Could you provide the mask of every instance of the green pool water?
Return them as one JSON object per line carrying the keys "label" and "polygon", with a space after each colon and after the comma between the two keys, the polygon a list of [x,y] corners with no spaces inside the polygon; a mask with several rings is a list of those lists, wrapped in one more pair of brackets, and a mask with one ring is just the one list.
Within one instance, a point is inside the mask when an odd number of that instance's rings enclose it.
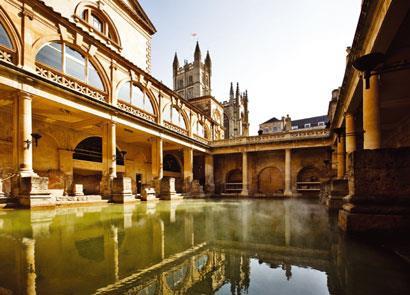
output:
{"label": "green pool water", "polygon": [[335,216],[329,215],[325,208],[315,201],[299,200],[235,200],[213,201],[184,200],[124,205],[105,204],[101,206],[36,210],[0,211],[0,294],[230,294],[410,294],[410,271],[407,263],[396,255],[372,243],[347,237],[338,231]]}

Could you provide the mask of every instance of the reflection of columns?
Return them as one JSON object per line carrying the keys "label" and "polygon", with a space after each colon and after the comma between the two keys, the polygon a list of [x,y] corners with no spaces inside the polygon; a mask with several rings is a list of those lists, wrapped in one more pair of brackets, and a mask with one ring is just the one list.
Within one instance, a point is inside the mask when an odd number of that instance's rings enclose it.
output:
{"label": "reflection of columns", "polygon": [[[162,261],[165,257],[165,237],[164,222],[160,219],[153,219],[153,245],[152,249],[154,249],[154,253],[158,253],[157,254],[160,258]],[[155,251],[159,250],[158,251],[158,252]]]}
{"label": "reflection of columns", "polygon": [[28,93],[21,92],[18,97],[17,105],[15,109],[18,113],[14,115],[18,118],[15,122],[16,133],[17,151],[18,167],[21,177],[29,177],[35,175],[33,171],[33,152],[32,129],[32,98]]}
{"label": "reflection of columns", "polygon": [[190,246],[194,246],[195,242],[194,230],[193,217],[191,214],[184,216],[184,226],[185,238],[185,242],[189,244]]}
{"label": "reflection of columns", "polygon": [[286,202],[284,203],[285,209],[285,215],[284,213],[285,221],[285,245],[288,246],[290,245],[291,234],[290,231],[290,217],[289,206],[290,206],[288,202]]}
{"label": "reflection of columns", "polygon": [[242,190],[241,195],[246,196],[248,196],[249,192],[248,191],[248,156],[247,152],[243,152],[242,155]]}
{"label": "reflection of columns", "polygon": [[156,193],[159,194],[160,192],[160,181],[162,180],[163,176],[163,139],[161,138],[152,138],[151,141],[151,150],[152,166],[151,166],[153,182],[153,186],[155,186]]}
{"label": "reflection of columns", "polygon": [[346,165],[345,154],[345,137],[344,135],[340,135],[338,139],[337,148],[337,155],[338,161],[337,159],[338,165],[337,174],[337,178],[340,179],[344,178],[346,170],[345,163]]}
{"label": "reflection of columns", "polygon": [[205,154],[205,191],[208,193],[214,193],[215,189],[214,178],[214,159],[212,155]]}
{"label": "reflection of columns", "polygon": [[346,113],[345,115],[346,131],[346,166],[348,170],[350,170],[349,163],[349,159],[348,155],[356,150],[356,135],[355,126],[354,115],[350,113]]}
{"label": "reflection of columns", "polygon": [[191,186],[193,179],[193,149],[191,148],[184,148],[183,151],[184,168],[183,170],[184,188],[184,192],[186,193],[190,192]]}
{"label": "reflection of columns", "polygon": [[114,278],[116,282],[119,280],[119,254],[118,235],[118,228],[114,226],[112,226],[111,229],[111,234],[113,245],[113,253],[114,273]]}
{"label": "reflection of columns", "polygon": [[366,89],[366,84],[363,80],[364,89],[363,87],[363,119],[364,139],[363,144],[365,149],[379,149],[381,146],[380,114],[379,101],[379,88],[378,75],[373,74],[370,78],[370,85],[369,89]]}
{"label": "reflection of columns", "polygon": [[26,276],[25,279],[26,294],[32,295],[36,294],[36,283],[35,260],[35,239],[23,238],[22,242],[23,246],[23,272],[24,270]]}
{"label": "reflection of columns", "polygon": [[284,196],[289,197],[293,196],[292,195],[291,180],[291,149],[286,149],[285,152],[285,187]]}

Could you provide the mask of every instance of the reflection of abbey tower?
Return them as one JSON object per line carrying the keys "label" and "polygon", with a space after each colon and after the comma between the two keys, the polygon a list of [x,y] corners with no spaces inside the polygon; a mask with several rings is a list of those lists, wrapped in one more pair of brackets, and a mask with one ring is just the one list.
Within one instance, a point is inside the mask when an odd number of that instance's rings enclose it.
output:
{"label": "reflection of abbey tower", "polygon": [[239,83],[237,83],[236,90],[234,93],[233,83],[231,83],[229,101],[223,101],[224,111],[224,116],[225,138],[231,138],[245,136],[249,136],[249,121],[248,114],[249,116],[248,103],[248,94],[247,90],[241,94],[239,87]]}

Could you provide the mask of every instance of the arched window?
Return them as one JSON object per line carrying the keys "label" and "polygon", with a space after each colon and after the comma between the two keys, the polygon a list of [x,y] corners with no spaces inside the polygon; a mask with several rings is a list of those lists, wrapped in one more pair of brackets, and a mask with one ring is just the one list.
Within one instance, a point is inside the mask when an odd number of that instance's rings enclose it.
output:
{"label": "arched window", "polygon": [[140,109],[151,114],[154,114],[154,109],[152,103],[145,90],[143,90],[139,87],[133,83],[129,82],[123,84],[119,90],[118,95],[119,100],[121,100],[134,106],[135,106]]}
{"label": "arched window", "polygon": [[55,42],[51,42],[43,46],[37,54],[35,61],[50,67],[68,75],[97,89],[104,91],[104,87],[100,76],[90,60],[81,53],[65,44]]}
{"label": "arched window", "polygon": [[194,127],[193,130],[194,134],[195,134],[201,137],[206,138],[205,133],[205,128],[203,124],[204,123],[202,123],[198,121],[196,121],[196,122],[193,127]]}
{"label": "arched window", "polygon": [[4,47],[8,49],[13,49],[12,43],[4,27],[0,21],[0,46]]}
{"label": "arched window", "polygon": [[[86,161],[97,162],[102,163],[103,159],[102,158],[102,137],[90,137],[85,139],[78,144],[74,150],[73,159]],[[117,147],[116,152],[116,165],[124,165],[124,159],[123,155]]]}
{"label": "arched window", "polygon": [[80,18],[81,22],[99,35],[119,45],[119,38],[113,24],[109,21],[108,17],[104,15],[104,13],[92,7],[86,7],[82,12]]}
{"label": "arched window", "polygon": [[183,116],[181,112],[174,106],[167,105],[164,109],[163,115],[163,119],[181,128],[186,130],[187,128],[187,126]]}

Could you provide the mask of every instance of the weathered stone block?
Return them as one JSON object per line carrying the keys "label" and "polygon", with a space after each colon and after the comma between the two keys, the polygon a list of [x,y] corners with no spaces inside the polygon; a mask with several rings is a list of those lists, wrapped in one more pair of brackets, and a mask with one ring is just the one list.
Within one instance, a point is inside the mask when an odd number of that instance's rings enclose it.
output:
{"label": "weathered stone block", "polygon": [[160,198],[166,200],[177,199],[181,199],[182,197],[180,194],[176,193],[175,186],[175,178],[169,177],[164,177],[161,182],[161,187]]}
{"label": "weathered stone block", "polygon": [[3,189],[3,181],[4,180],[0,179],[0,198],[4,197],[5,195]]}
{"label": "weathered stone block", "polygon": [[83,185],[81,184],[74,184],[73,187],[73,195],[76,196],[84,196]]}
{"label": "weathered stone block", "polygon": [[132,193],[132,181],[130,177],[117,177],[113,179],[112,184],[112,198],[113,202],[119,203],[132,202],[137,200]]}
{"label": "weathered stone block", "polygon": [[147,188],[143,188],[141,194],[141,200],[144,201],[151,201],[158,200],[157,196],[156,198],[156,193],[154,188],[150,187],[145,187]]}
{"label": "weathered stone block", "polygon": [[48,177],[43,177],[33,176],[31,177],[21,177],[19,181],[19,192],[18,196],[20,205],[31,208],[36,207],[48,207],[55,206],[55,198],[53,198],[48,190]]}
{"label": "weathered stone block", "polygon": [[199,180],[193,180],[192,183],[191,187],[191,191],[190,196],[194,198],[204,198],[205,196],[203,189],[203,188],[202,184],[201,186]]}
{"label": "weathered stone block", "polygon": [[349,194],[348,185],[348,180],[346,179],[332,179],[330,182],[330,188],[329,195],[326,201],[326,204],[329,210],[337,210],[341,208],[344,202],[344,198]]}

